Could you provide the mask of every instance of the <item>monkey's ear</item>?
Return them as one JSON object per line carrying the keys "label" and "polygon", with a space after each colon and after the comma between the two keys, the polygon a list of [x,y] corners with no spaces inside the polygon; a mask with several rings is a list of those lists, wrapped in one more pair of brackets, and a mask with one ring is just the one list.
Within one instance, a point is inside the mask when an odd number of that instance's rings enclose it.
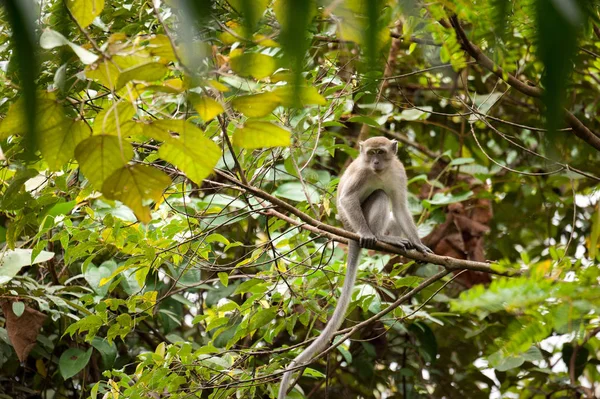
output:
{"label": "monkey's ear", "polygon": [[363,149],[363,147],[364,141],[359,141],[359,149],[361,153]]}
{"label": "monkey's ear", "polygon": [[393,153],[397,153],[398,147],[398,142],[395,140],[391,140],[391,150]]}

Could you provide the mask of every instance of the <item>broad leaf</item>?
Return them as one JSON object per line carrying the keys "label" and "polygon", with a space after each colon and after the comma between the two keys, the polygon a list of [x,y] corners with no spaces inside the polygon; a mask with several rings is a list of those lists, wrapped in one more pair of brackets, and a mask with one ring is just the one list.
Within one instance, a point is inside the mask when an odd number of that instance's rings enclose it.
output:
{"label": "broad leaf", "polygon": [[0,285],[1,285],[9,281],[18,274],[22,267],[47,261],[53,258],[55,254],[53,252],[43,251],[40,252],[32,262],[32,258],[33,249],[18,249],[10,250],[8,249],[0,252]]}
{"label": "broad leaf", "polygon": [[274,94],[278,96],[282,104],[286,107],[314,105],[325,105],[327,100],[319,93],[316,87],[312,86],[300,86],[295,88],[288,84],[289,85],[281,86],[274,90]]}
{"label": "broad leaf", "polygon": [[201,118],[206,122],[207,122],[224,112],[224,108],[220,103],[215,100],[211,98],[206,96],[192,98],[192,103]]}
{"label": "broad leaf", "polygon": [[84,28],[90,25],[96,17],[100,15],[104,7],[104,0],[66,0],[67,7],[79,25]]}
{"label": "broad leaf", "polygon": [[133,157],[133,147],[128,143],[119,139],[117,136],[105,135],[95,135],[81,142],[75,149],[75,157],[79,163],[84,176],[91,182],[93,186],[99,189],[107,178],[116,170],[126,165]]}
{"label": "broad leaf", "polygon": [[284,146],[289,146],[291,143],[291,136],[290,132],[270,122],[252,121],[247,121],[244,126],[235,130],[233,138],[233,143],[239,147],[251,149],[258,148]]}
{"label": "broad leaf", "polygon": [[256,53],[245,53],[230,59],[230,65],[233,71],[237,73],[241,76],[251,76],[259,80],[269,76],[274,72],[277,66],[276,60],[272,57],[264,54]]}
{"label": "broad leaf", "polygon": [[168,73],[169,69],[164,64],[156,62],[146,63],[147,64],[137,65],[121,71],[118,77],[115,89],[119,89],[132,80],[151,82],[159,80],[163,78]]}
{"label": "broad leaf", "polygon": [[59,360],[59,369],[61,374],[64,379],[68,379],[74,376],[82,370],[88,363],[92,354],[93,348],[90,348],[86,351],[76,348],[70,348],[63,352]]}
{"label": "broad leaf", "polygon": [[193,132],[188,132],[178,137],[174,137],[160,147],[159,152],[160,157],[176,166],[186,174],[186,176],[196,183],[201,184],[203,179],[212,173],[212,171],[221,156],[220,148],[211,140],[205,137],[200,130],[200,134]]}
{"label": "broad leaf", "polygon": [[128,136],[129,131],[123,128],[123,125],[130,121],[137,114],[133,104],[125,100],[121,100],[105,107],[95,117],[93,125],[93,133],[96,135],[100,134],[117,135],[123,137]]}
{"label": "broad leaf", "polygon": [[106,180],[102,186],[102,192],[107,198],[120,201],[132,209],[140,221],[147,223],[151,221],[150,208],[145,204],[149,201],[159,201],[163,192],[169,185],[172,182],[168,175],[154,167],[147,165],[137,164],[139,165],[125,166],[118,169]]}
{"label": "broad leaf", "polygon": [[231,103],[234,108],[248,117],[263,117],[269,115],[281,102],[279,96],[271,92],[267,92],[253,95],[239,96],[234,98]]}
{"label": "broad leaf", "polygon": [[41,153],[48,164],[51,170],[59,170],[66,163],[74,158],[76,146],[82,141],[91,135],[91,131],[88,125],[84,121],[66,120],[55,128],[46,131],[39,135],[39,145]]}
{"label": "broad leaf", "polygon": [[52,49],[61,46],[66,45],[70,47],[80,59],[84,64],[92,64],[98,60],[99,56],[73,43],[68,40],[60,33],[50,29],[45,29],[42,34],[40,38],[40,46],[45,49]]}

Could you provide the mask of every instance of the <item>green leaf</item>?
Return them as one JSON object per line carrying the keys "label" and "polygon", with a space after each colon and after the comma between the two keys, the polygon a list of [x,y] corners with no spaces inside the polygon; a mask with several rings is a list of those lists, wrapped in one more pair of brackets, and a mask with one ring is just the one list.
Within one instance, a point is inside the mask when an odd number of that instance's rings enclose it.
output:
{"label": "green leaf", "polygon": [[592,216],[592,225],[588,247],[589,255],[591,259],[595,259],[598,252],[598,248],[600,245],[600,204],[598,204],[595,211]]}
{"label": "green leaf", "polygon": [[116,345],[110,343],[105,339],[97,336],[92,339],[91,345],[100,353],[102,359],[102,363],[104,368],[112,368],[116,359],[117,355],[117,350]]}
{"label": "green leaf", "polygon": [[42,155],[48,164],[51,170],[59,170],[69,161],[74,158],[76,146],[81,142],[91,135],[91,131],[88,125],[83,121],[69,120],[65,119],[63,123],[52,129],[46,129],[39,137],[40,142],[39,147]]}
{"label": "green leaf", "polygon": [[117,136],[105,135],[97,135],[89,138],[81,142],[75,149],[75,157],[79,163],[83,173],[93,186],[97,188],[101,188],[103,184],[110,175],[117,170],[125,166],[129,160],[133,159],[133,147],[128,143],[119,139]]}
{"label": "green leaf", "polygon": [[166,65],[156,62],[151,62],[145,64],[133,66],[133,67],[121,71],[118,77],[115,89],[117,90],[121,88],[131,81],[140,81],[153,82],[162,79],[169,71]]}
{"label": "green leaf", "polygon": [[52,252],[42,251],[37,255],[33,261],[32,260],[33,249],[13,249],[15,250],[5,249],[0,254],[0,285],[2,285],[9,281],[18,274],[22,267],[44,262],[45,262],[51,259],[56,255]]}
{"label": "green leaf", "polygon": [[272,92],[267,92],[253,95],[239,96],[234,98],[231,103],[234,108],[246,116],[251,118],[258,117],[263,117],[269,115],[276,107],[280,105],[281,101],[279,96]]}
{"label": "green leaf", "polygon": [[263,15],[270,1],[271,0],[227,0],[230,5],[243,17],[244,34],[246,38],[250,38],[256,29],[259,21]]}
{"label": "green leaf", "polygon": [[34,24],[34,18],[32,11],[38,6],[32,0],[6,0],[2,3],[5,13],[5,17],[10,25],[13,56],[10,61],[15,60],[16,68],[15,74],[20,83],[20,90],[23,94],[24,104],[23,108],[28,116],[24,121],[23,127],[24,133],[24,139],[21,144],[25,151],[25,158],[33,159],[37,146],[37,141],[39,134],[37,130],[37,118],[31,116],[37,114],[36,82],[38,81],[38,73],[39,63],[37,57],[37,23]]}
{"label": "green leaf", "polygon": [[545,67],[542,77],[542,83],[545,89],[542,99],[546,107],[545,115],[549,131],[546,135],[547,143],[554,146],[553,140],[557,138],[556,129],[560,127],[564,114],[563,105],[567,97],[566,93],[570,74],[573,66],[572,59],[577,51],[577,38],[586,21],[584,11],[580,6],[580,1],[574,0],[557,1],[553,0],[537,0],[535,3],[536,7],[537,33],[537,49],[538,55]]}
{"label": "green leaf", "polygon": [[465,201],[473,195],[473,191],[469,191],[458,195],[454,195],[445,193],[436,193],[431,200],[424,200],[424,202],[433,205],[446,205],[459,202]]}
{"label": "green leaf", "polygon": [[291,71],[293,75],[293,79],[291,83],[291,91],[294,95],[290,99],[293,106],[301,106],[300,99],[301,83],[304,61],[310,45],[308,34],[312,20],[316,13],[316,2],[313,0],[297,1],[293,0],[277,0],[273,7],[281,29],[279,40],[284,50],[284,61]]}
{"label": "green leaf", "polygon": [[87,50],[82,47],[75,44],[66,39],[62,34],[53,30],[46,28],[43,32],[40,38],[40,46],[45,49],[51,49],[65,45],[69,46],[75,53],[80,59],[83,63],[87,65],[92,64],[98,60],[99,56]]}
{"label": "green leaf", "polygon": [[306,368],[304,371],[303,376],[315,378],[324,378],[327,376],[326,375],[319,371],[311,368]]}
{"label": "green leaf", "polygon": [[194,107],[203,121],[207,122],[224,112],[224,108],[220,103],[215,100],[211,98],[206,96],[201,97],[192,99],[192,103]]}
{"label": "green leaf", "polygon": [[246,77],[251,76],[258,80],[262,79],[271,75],[275,70],[277,66],[276,60],[272,57],[264,54],[256,53],[245,53],[230,59],[230,63],[231,69],[239,75]]}
{"label": "green leaf", "polygon": [[102,297],[105,297],[110,287],[106,284],[102,284],[102,280],[109,278],[113,273],[117,267],[116,263],[113,261],[102,262],[104,263],[97,267],[93,264],[88,265],[84,273],[84,278],[88,283],[92,289],[96,292],[96,294]]}
{"label": "green leaf", "polygon": [[408,277],[403,277],[398,279],[393,285],[397,288],[405,287],[409,287],[413,288],[419,285],[419,284],[423,279],[423,278],[415,276],[406,276]]}
{"label": "green leaf", "polygon": [[67,0],[66,3],[69,10],[77,22],[81,26],[79,27],[85,28],[91,24],[96,17],[100,15],[104,7],[104,0]]}
{"label": "green leaf", "polygon": [[515,356],[503,357],[500,351],[498,351],[488,357],[489,364],[497,370],[502,372],[519,367],[526,361],[522,356]]}
{"label": "green leaf", "polygon": [[302,107],[310,105],[326,105],[326,100],[319,92],[317,88],[313,86],[300,86],[296,87],[289,85],[285,85],[276,88],[273,92],[275,94],[279,97],[283,106],[288,107],[296,107],[294,106]]}
{"label": "green leaf", "polygon": [[223,286],[226,287],[228,286],[229,278],[229,277],[228,273],[223,272],[219,272],[218,275],[220,281]]}
{"label": "green leaf", "polygon": [[244,148],[253,149],[258,148],[284,146],[286,147],[291,144],[291,136],[290,132],[270,122],[252,121],[247,121],[245,125],[241,128],[236,129],[234,133],[233,140],[234,145]]}
{"label": "green leaf", "polygon": [[[304,188],[300,182],[288,182],[290,183],[285,183],[278,187],[272,194],[278,197],[289,199],[294,201],[301,202],[307,201],[307,195]],[[318,191],[312,186],[308,185],[309,186],[305,186],[309,197],[312,203],[316,203],[319,202],[320,198]]]}
{"label": "green leaf", "polygon": [[59,360],[59,369],[62,376],[65,380],[70,378],[74,376],[82,370],[88,363],[90,359],[93,349],[91,347],[86,351],[76,348],[70,348],[63,352]]}
{"label": "green leaf", "polygon": [[278,307],[272,307],[270,308],[261,310],[255,315],[250,319],[248,326],[248,331],[253,331],[271,322],[276,316],[278,311]]}
{"label": "green leaf", "polygon": [[171,184],[171,179],[163,172],[149,165],[137,164],[139,165],[125,166],[118,169],[103,183],[101,192],[109,199],[118,200],[129,207],[136,215],[141,222],[146,223],[151,222],[150,208],[144,204],[148,201],[157,201],[161,198],[163,191]]}
{"label": "green leaf", "polygon": [[24,302],[13,302],[12,305],[12,310],[14,314],[18,317],[19,317],[23,314],[25,310],[25,306]]}

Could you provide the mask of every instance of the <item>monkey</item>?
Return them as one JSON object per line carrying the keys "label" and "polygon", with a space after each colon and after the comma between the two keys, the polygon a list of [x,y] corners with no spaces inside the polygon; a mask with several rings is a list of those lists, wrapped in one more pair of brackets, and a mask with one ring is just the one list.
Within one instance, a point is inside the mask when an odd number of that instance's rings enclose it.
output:
{"label": "monkey", "polygon": [[341,221],[345,228],[358,234],[359,241],[348,240],[347,269],[342,291],[332,317],[317,339],[291,362],[283,376],[277,399],[285,399],[292,375],[291,369],[298,365],[306,365],[317,355],[321,353],[342,323],[350,301],[357,274],[361,248],[374,249],[377,240],[404,249],[414,249],[426,253],[432,252],[427,246],[423,245],[418,235],[417,228],[408,209],[407,196],[407,176],[403,165],[397,157],[398,142],[384,137],[373,137],[359,143],[359,155],[349,166],[340,179],[337,190],[337,219]]}

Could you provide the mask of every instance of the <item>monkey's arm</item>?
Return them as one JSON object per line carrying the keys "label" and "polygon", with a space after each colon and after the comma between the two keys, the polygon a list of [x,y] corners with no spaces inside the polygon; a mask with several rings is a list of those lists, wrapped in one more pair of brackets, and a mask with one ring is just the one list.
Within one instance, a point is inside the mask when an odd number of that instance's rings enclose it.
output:
{"label": "monkey's arm", "polygon": [[[361,206],[360,197],[360,192],[356,189],[348,189],[343,192],[338,202],[338,207],[342,207],[337,211],[342,213],[344,217],[342,220],[350,226],[344,226],[354,231],[360,236],[359,243],[360,247],[367,248],[373,248],[376,241],[376,237],[373,233],[367,222]],[[359,185],[348,182],[347,187],[355,187],[359,188]]]}
{"label": "monkey's arm", "polygon": [[406,189],[398,191],[397,195],[392,196],[392,207],[393,219],[390,224],[390,229],[395,234],[399,231],[406,236],[411,246],[421,252],[432,252],[429,248],[422,243],[419,237],[417,228],[414,222],[411,214],[409,210],[406,194],[402,194],[402,192],[406,193]]}

